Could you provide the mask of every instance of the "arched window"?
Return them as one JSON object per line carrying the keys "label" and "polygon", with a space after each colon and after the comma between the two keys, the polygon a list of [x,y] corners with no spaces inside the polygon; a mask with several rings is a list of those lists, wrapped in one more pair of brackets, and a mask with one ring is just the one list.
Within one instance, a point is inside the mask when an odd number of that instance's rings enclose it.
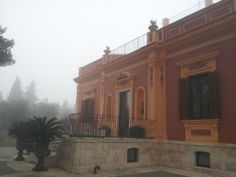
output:
{"label": "arched window", "polygon": [[141,88],[141,87],[137,89],[136,94],[136,119],[144,119],[145,115],[145,95],[144,88]]}

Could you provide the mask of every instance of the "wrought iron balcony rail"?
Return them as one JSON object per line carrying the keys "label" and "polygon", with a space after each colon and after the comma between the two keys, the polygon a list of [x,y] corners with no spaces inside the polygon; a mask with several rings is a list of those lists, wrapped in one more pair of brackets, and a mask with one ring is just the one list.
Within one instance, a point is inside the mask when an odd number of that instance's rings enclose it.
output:
{"label": "wrought iron balcony rail", "polygon": [[154,138],[155,134],[156,120],[142,120],[129,117],[129,124],[126,130],[127,134],[122,134],[122,136],[119,132],[118,122],[119,118],[116,116],[108,115],[104,115],[98,114],[90,116],[83,116],[79,113],[75,113],[77,114],[70,114],[67,121],[67,124],[65,132],[70,136],[75,137],[118,137],[139,138]]}

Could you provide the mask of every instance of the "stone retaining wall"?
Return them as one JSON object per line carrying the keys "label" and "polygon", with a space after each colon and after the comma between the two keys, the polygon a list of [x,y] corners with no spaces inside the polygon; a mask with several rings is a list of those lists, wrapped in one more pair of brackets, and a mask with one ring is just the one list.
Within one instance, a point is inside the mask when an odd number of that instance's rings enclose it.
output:
{"label": "stone retaining wall", "polygon": [[[95,166],[100,166],[102,170],[129,168],[136,167],[159,166],[164,166],[185,169],[189,169],[197,171],[202,171],[213,174],[227,174],[227,171],[232,172],[236,172],[236,145],[216,144],[218,145],[200,144],[189,143],[183,142],[167,141],[135,139],[105,138],[65,138],[61,145],[57,154],[58,156],[58,166],[64,169],[75,173],[93,171]],[[196,167],[196,153],[198,151],[210,153],[210,160],[211,168]],[[138,148],[138,162],[127,163],[127,150],[130,148]]]}

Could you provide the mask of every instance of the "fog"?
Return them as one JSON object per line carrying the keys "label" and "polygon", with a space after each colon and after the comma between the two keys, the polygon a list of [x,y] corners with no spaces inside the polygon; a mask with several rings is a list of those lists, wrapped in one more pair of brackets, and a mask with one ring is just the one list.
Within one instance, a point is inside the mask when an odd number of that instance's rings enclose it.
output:
{"label": "fog", "polygon": [[23,88],[30,84],[32,80],[36,82],[36,92],[39,99],[43,99],[48,98],[49,101],[62,103],[66,98],[70,104],[75,104],[76,85],[73,80],[78,74],[78,68],[101,57],[106,46],[108,46],[113,49],[147,32],[150,20],[156,20],[160,28],[163,17],[172,17],[197,3],[199,0],[172,0],[168,1],[154,0],[0,0],[0,25],[7,28],[6,38],[14,39],[15,45],[12,51],[16,63],[12,66],[0,67],[0,89],[5,99],[9,92],[14,81],[17,76],[21,79]]}

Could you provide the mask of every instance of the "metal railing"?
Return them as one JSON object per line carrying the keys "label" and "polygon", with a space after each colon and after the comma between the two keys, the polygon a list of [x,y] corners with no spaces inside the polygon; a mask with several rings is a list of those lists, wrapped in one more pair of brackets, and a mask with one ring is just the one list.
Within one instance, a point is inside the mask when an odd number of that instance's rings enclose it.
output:
{"label": "metal railing", "polygon": [[[147,45],[148,43],[148,33],[146,33],[120,46],[112,51],[111,54],[116,55],[125,55],[133,52]],[[191,7],[174,16],[170,18],[169,19],[169,24],[173,23],[183,18],[200,10],[205,8],[205,0],[201,0]],[[213,3],[217,3],[218,2],[222,0],[214,0]]]}
{"label": "metal railing", "polygon": [[127,134],[122,134],[122,136],[119,132],[118,122],[119,118],[117,116],[105,115],[99,115],[99,114],[88,117],[85,118],[81,116],[82,115],[78,113],[76,114],[70,114],[68,119],[67,122],[67,126],[65,131],[69,136],[76,137],[119,137],[140,138],[154,138],[155,134],[156,120],[138,120],[134,118],[128,118],[129,120],[129,124],[126,130]]}
{"label": "metal railing", "polygon": [[[205,0],[200,0],[202,1],[199,1],[195,4],[189,8],[176,15],[173,15],[175,16],[169,18],[169,22],[170,24],[175,22],[185,17],[203,9],[206,7],[205,2]],[[222,0],[214,0],[213,3],[213,4],[218,2]]]}
{"label": "metal railing", "polygon": [[115,49],[111,52],[111,54],[116,55],[125,55],[137,50],[147,45],[147,33],[146,33],[142,35],[137,38],[126,43]]}

